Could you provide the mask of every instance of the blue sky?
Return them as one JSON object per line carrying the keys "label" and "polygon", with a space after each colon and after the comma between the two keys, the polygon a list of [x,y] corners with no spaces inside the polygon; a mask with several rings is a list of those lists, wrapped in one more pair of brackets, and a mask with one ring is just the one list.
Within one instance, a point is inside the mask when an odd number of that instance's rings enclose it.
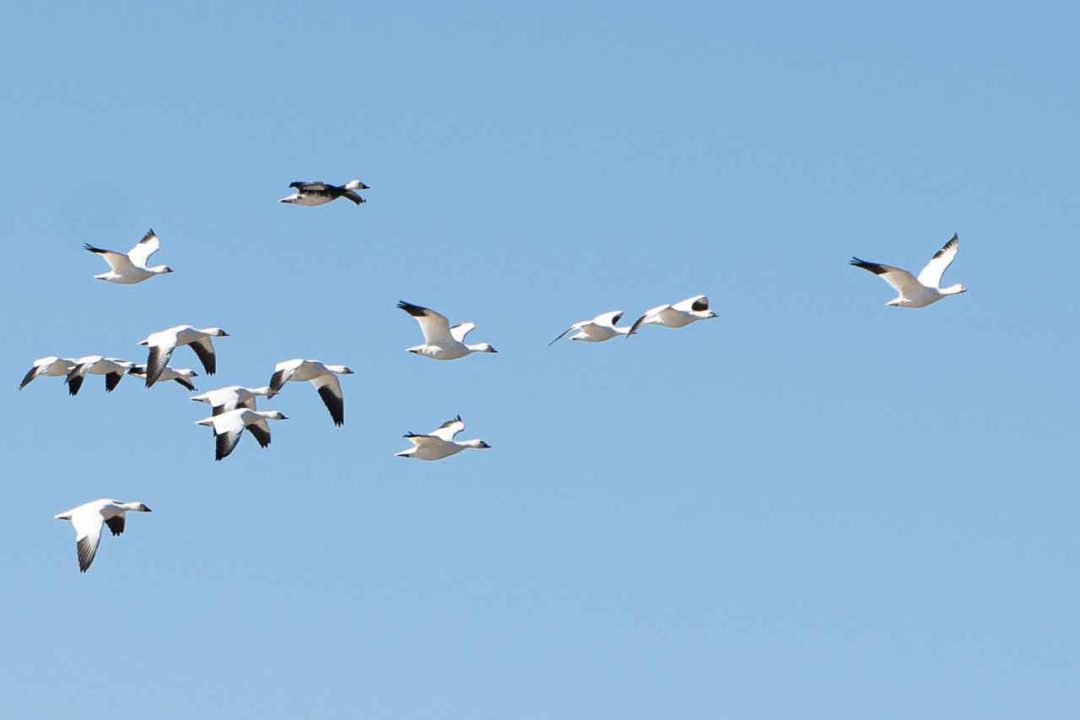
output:
{"label": "blue sky", "polygon": [[[0,235],[8,249],[1,371],[12,391],[1,420],[9,511],[0,531],[0,708],[5,716],[43,718],[749,718],[1074,717],[1080,700],[1074,407],[1078,167],[1075,9],[1064,4],[1008,9],[920,3],[881,9],[855,3],[721,7],[711,3],[350,3],[20,4],[7,9],[0,37],[6,93]],[[218,375],[198,385],[265,384],[276,361],[301,356],[348,364],[345,428],[335,429],[311,388],[294,385],[269,405],[288,414],[265,452],[246,437],[229,460],[215,464],[201,409],[174,383],[147,391],[129,378],[107,397],[97,377],[73,400],[55,378],[14,390],[33,357],[54,354],[144,358],[138,339],[178,323],[223,326]],[[547,342],[573,321],[618,308],[627,313],[707,292],[720,320],[595,346]],[[917,312],[884,307],[891,289],[845,263],[850,255],[917,268],[955,231],[962,248],[945,281],[966,283],[969,293]],[[72,531],[52,514],[101,496],[146,501],[156,512],[132,518],[124,538],[106,538],[91,573],[77,573]],[[501,351],[446,364],[405,354],[419,334],[397,299],[436,307]],[[95,282],[103,266],[81,243],[125,249],[153,226],[176,273],[132,288]],[[406,430],[424,432],[457,413],[494,448],[428,464],[394,459]],[[289,207],[275,203],[291,180],[355,178],[371,184],[366,206]],[[183,349],[173,365],[197,362]]]}

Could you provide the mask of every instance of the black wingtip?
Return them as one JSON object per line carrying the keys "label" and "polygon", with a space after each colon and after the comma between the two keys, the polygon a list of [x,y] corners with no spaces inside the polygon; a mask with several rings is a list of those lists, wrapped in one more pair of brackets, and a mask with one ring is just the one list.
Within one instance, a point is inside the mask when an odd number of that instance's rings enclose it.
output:
{"label": "black wingtip", "polygon": [[426,309],[426,308],[408,302],[400,299],[396,306],[399,309],[403,310],[414,317],[418,317],[423,315]]}
{"label": "black wingtip", "polygon": [[88,243],[84,243],[83,248],[88,251],[94,253],[102,253],[107,252],[106,250],[99,248]]}

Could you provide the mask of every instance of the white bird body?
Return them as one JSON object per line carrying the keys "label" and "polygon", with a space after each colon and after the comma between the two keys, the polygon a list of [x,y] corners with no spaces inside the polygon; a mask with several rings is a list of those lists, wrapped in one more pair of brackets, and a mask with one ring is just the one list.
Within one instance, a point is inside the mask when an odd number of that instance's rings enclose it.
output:
{"label": "white bird body", "polygon": [[403,457],[429,461],[439,460],[456,454],[465,449],[487,449],[491,447],[485,441],[477,439],[462,441],[455,441],[454,437],[462,431],[465,426],[459,414],[453,419],[442,424],[437,429],[426,435],[408,433],[403,436],[412,443],[412,447],[394,454],[398,457]]}
{"label": "white bird body", "polygon": [[176,347],[187,344],[195,352],[208,375],[213,375],[216,371],[216,360],[214,348],[211,341],[211,337],[227,337],[228,333],[217,327],[197,329],[189,325],[181,325],[153,333],[138,344],[150,347],[146,365],[145,384],[149,388],[159,379]]}
{"label": "white bird body", "polygon": [[704,295],[698,295],[669,305],[660,305],[645,312],[630,328],[628,336],[636,333],[641,325],[647,325],[652,324],[670,328],[680,328],[700,320],[716,318],[716,313],[710,310],[708,297]]}
{"label": "white bird body", "polygon": [[96,355],[78,358],[66,378],[70,395],[77,395],[85,378],[89,374],[105,376],[105,386],[106,392],[112,392],[123,377],[133,367],[134,363],[116,358],[106,358]]}
{"label": "white bird body", "polygon": [[476,324],[469,322],[457,324],[451,327],[447,318],[434,310],[399,300],[397,307],[416,319],[424,336],[424,344],[408,348],[408,352],[439,360],[451,360],[461,358],[473,353],[498,353],[489,343],[468,344],[464,342],[466,336],[476,328]]}
{"label": "white bird body", "polygon": [[[158,377],[159,382],[174,381],[185,388],[194,392],[196,388],[191,379],[198,376],[197,372],[191,369],[184,368],[178,369],[166,366]],[[145,378],[147,373],[147,367],[144,365],[134,365],[128,372],[133,376]]]}
{"label": "white bird body", "polygon": [[270,395],[278,393],[286,382],[293,381],[299,382],[308,381],[314,386],[330,414],[335,425],[340,427],[344,422],[344,411],[343,394],[340,382],[336,376],[340,374],[353,374],[352,370],[342,365],[327,365],[315,360],[294,359],[277,363],[269,384]]}
{"label": "white bird body", "polygon": [[898,296],[886,303],[886,306],[920,308],[934,303],[945,297],[966,292],[965,285],[956,284],[943,288],[939,286],[944,273],[953,262],[958,251],[958,237],[955,233],[946,244],[935,253],[916,278],[906,270],[892,266],[869,262],[853,257],[850,264],[878,275],[898,292]]}
{"label": "white bird body", "polygon": [[268,420],[287,420],[286,416],[277,411],[262,412],[243,408],[239,408],[196,421],[197,425],[212,427],[216,439],[215,460],[220,461],[231,453],[240,439],[245,429],[253,435],[261,447],[265,448],[269,446],[271,438]]}
{"label": "white bird body", "polygon": [[102,525],[107,524],[113,535],[118,536],[124,532],[127,511],[150,512],[150,508],[140,502],[131,502],[123,503],[113,499],[101,499],[92,501],[55,515],[54,519],[69,520],[75,529],[77,550],[80,572],[86,572],[94,560],[100,542]]}
{"label": "white bird body", "polygon": [[584,320],[575,323],[549,343],[549,347],[567,334],[573,332],[569,339],[573,341],[594,342],[603,342],[612,338],[629,334],[631,328],[625,327],[618,327],[617,324],[623,315],[622,310],[616,310],[603,313],[590,320]]}
{"label": "white bird body", "polygon": [[241,386],[227,386],[190,397],[192,401],[203,402],[212,406],[212,415],[219,415],[232,410],[245,409],[256,410],[256,396],[270,397],[274,394],[269,387],[249,388]]}
{"label": "white bird body", "polygon": [[147,266],[148,259],[160,248],[160,241],[151,228],[132,249],[126,253],[103,249],[84,243],[85,249],[102,257],[110,266],[110,272],[95,275],[94,278],[118,284],[136,284],[154,276],[174,272],[171,268],[165,265]]}
{"label": "white bird body", "polygon": [[49,377],[66,376],[76,365],[75,359],[69,358],[62,358],[55,356],[49,356],[34,360],[31,368],[24,376],[19,386],[20,390],[38,377]]}
{"label": "white bird body", "polygon": [[293,204],[310,207],[323,205],[339,198],[344,197],[359,206],[367,201],[355,191],[369,189],[369,187],[358,179],[354,179],[342,186],[338,186],[318,181],[314,182],[298,181],[290,183],[290,187],[294,188],[294,192],[278,201],[287,204]]}

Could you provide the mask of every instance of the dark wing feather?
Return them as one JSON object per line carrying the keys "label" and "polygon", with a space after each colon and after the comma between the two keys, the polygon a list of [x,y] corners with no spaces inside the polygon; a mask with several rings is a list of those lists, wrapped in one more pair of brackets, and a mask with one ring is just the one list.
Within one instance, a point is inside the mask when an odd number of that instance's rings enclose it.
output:
{"label": "dark wing feather", "polygon": [[123,378],[123,373],[107,373],[105,377],[105,388],[107,392],[112,392]]}
{"label": "dark wing feather", "polygon": [[32,367],[26,374],[21,381],[19,386],[19,390],[21,390],[35,378],[37,373],[37,367]]}
{"label": "dark wing feather", "polygon": [[339,196],[345,198],[353,202],[354,204],[359,205],[365,203],[366,199],[356,193],[352,191],[345,191]]}
{"label": "dark wing feather", "polygon": [[286,370],[278,370],[272,376],[269,385],[271,393],[278,393],[286,381],[285,376]]}
{"label": "dark wing feather", "polygon": [[265,448],[270,445],[271,439],[271,434],[257,425],[256,423],[252,425],[248,425],[246,429],[250,432],[257,441],[261,447]]}
{"label": "dark wing feather", "polygon": [[179,384],[187,389],[195,392],[196,388],[191,381],[183,377],[177,377],[173,379]]}
{"label": "dark wing feather", "polygon": [[234,450],[242,435],[243,431],[234,431],[215,435],[216,446],[215,459],[219,461],[228,456]]}
{"label": "dark wing feather", "polygon": [[892,268],[880,264],[862,260],[856,257],[852,257],[849,264],[871,272],[877,275],[882,275],[889,271]]}
{"label": "dark wing feather", "polygon": [[344,405],[343,398],[336,396],[329,386],[318,387],[318,393],[329,411],[336,426],[342,426],[344,422]]}
{"label": "dark wing feather", "polygon": [[145,385],[148,389],[158,380],[172,354],[172,349],[166,350],[158,346],[151,346],[149,352],[148,359],[146,365]]}
{"label": "dark wing feather", "polygon": [[75,396],[77,395],[83,383],[85,376],[81,374],[77,374],[74,370],[66,377],[70,396]]}
{"label": "dark wing feather", "polygon": [[125,515],[118,515],[113,517],[112,517],[105,520],[105,524],[107,525],[113,536],[119,536],[124,532],[125,526]]}
{"label": "dark wing feather", "polygon": [[100,534],[93,536],[87,536],[82,538],[77,541],[77,552],[80,572],[85,573],[91,565],[96,555],[100,539]]}
{"label": "dark wing feather", "polygon": [[212,345],[208,339],[201,339],[197,341],[189,344],[198,357],[208,375],[213,375],[216,371],[216,356]]}

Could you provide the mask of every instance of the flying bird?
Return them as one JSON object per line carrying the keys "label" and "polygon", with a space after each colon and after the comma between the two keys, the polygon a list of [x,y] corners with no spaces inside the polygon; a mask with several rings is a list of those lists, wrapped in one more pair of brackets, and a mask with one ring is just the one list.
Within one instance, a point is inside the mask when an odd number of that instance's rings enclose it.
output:
{"label": "flying bird", "polygon": [[397,307],[416,319],[424,337],[424,344],[408,348],[408,352],[439,360],[453,360],[475,353],[497,353],[496,349],[487,343],[468,344],[464,342],[466,336],[477,326],[474,322],[461,323],[451,327],[447,318],[434,310],[399,300]]}
{"label": "flying bird", "polygon": [[706,295],[698,295],[673,304],[658,306],[649,310],[634,322],[627,334],[628,337],[637,332],[641,325],[653,324],[671,328],[680,328],[700,320],[716,318],[717,314],[709,309],[709,301]]}
{"label": "flying bird", "polygon": [[355,191],[369,189],[369,186],[357,179],[353,179],[342,186],[338,186],[319,181],[310,182],[302,181],[297,181],[290,183],[289,187],[294,188],[294,192],[280,200],[281,203],[309,206],[319,206],[330,202],[338,198],[344,197],[357,205],[363,204],[367,201]]}
{"label": "flying bird", "polygon": [[623,311],[611,311],[600,314],[591,320],[585,320],[574,323],[549,343],[549,347],[569,333],[576,331],[569,339],[574,341],[597,342],[602,342],[621,335],[629,335],[630,329],[626,327],[617,327],[616,325],[623,316]]}
{"label": "flying bird", "polygon": [[878,275],[898,292],[898,296],[886,303],[887,306],[919,308],[929,305],[947,296],[965,293],[967,288],[961,284],[954,284],[944,288],[939,287],[943,275],[954,260],[958,251],[958,237],[955,233],[947,243],[935,253],[916,278],[906,270],[897,267],[864,261],[856,257],[851,258],[850,264]]}
{"label": "flying bird", "polygon": [[211,337],[227,337],[228,333],[217,327],[197,329],[189,325],[179,325],[150,335],[137,344],[149,347],[148,360],[146,364],[145,385],[149,388],[157,381],[163,372],[175,348],[186,344],[195,352],[208,376],[216,373],[216,361],[214,348],[211,341]]}
{"label": "flying bird", "polygon": [[34,360],[31,368],[25,375],[20,383],[19,390],[23,389],[27,385],[38,377],[49,377],[66,376],[75,365],[75,359],[63,358],[53,356],[49,356]]}
{"label": "flying bird", "polygon": [[469,440],[458,442],[453,439],[464,429],[465,425],[460,415],[440,425],[437,429],[426,435],[417,434],[409,432],[403,436],[412,443],[412,447],[394,454],[398,457],[413,458],[420,460],[431,461],[442,459],[458,453],[465,449],[487,449],[491,447],[485,441],[478,439]]}
{"label": "flying bird", "polygon": [[83,245],[87,251],[101,256],[110,266],[111,271],[93,276],[97,279],[119,284],[133,284],[141,282],[157,275],[172,273],[172,268],[166,265],[147,266],[148,259],[160,248],[160,240],[151,228],[134,247],[126,253],[98,248],[87,243]]}
{"label": "flying bird", "polygon": [[251,433],[262,448],[269,447],[271,440],[270,430],[267,420],[285,420],[289,418],[277,411],[263,412],[240,408],[199,420],[196,425],[212,427],[215,439],[215,460],[219,461],[231,454],[239,441],[245,429]]}
{"label": "flying bird", "polygon": [[[191,369],[175,369],[166,365],[159,376],[158,381],[174,381],[188,390],[195,392],[196,388],[191,379],[198,376],[197,372]],[[147,373],[147,365],[134,365],[128,372],[133,376],[145,378]]]}
{"label": "flying bird", "polygon": [[55,515],[55,519],[70,520],[75,530],[78,562],[80,571],[84,573],[89,569],[96,555],[100,541],[102,525],[107,525],[114,536],[119,536],[124,532],[126,521],[126,512],[152,512],[143,502],[132,502],[122,503],[113,499],[99,499]]}
{"label": "flying bird", "polygon": [[111,393],[135,363],[115,358],[105,358],[101,356],[87,356],[78,359],[67,375],[66,380],[70,395],[76,397],[87,374],[105,375],[105,391]]}
{"label": "flying bird", "polygon": [[342,388],[336,374],[344,375],[353,374],[352,370],[342,365],[327,365],[315,360],[294,359],[277,363],[269,384],[270,395],[278,393],[287,381],[309,381],[315,388],[330,414],[335,425],[340,427],[344,422],[344,408]]}
{"label": "flying bird", "polygon": [[212,415],[219,415],[232,410],[241,409],[256,410],[256,396],[270,397],[274,396],[268,386],[256,388],[250,388],[239,386],[228,386],[206,392],[189,398],[192,401],[208,403],[212,408]]}

